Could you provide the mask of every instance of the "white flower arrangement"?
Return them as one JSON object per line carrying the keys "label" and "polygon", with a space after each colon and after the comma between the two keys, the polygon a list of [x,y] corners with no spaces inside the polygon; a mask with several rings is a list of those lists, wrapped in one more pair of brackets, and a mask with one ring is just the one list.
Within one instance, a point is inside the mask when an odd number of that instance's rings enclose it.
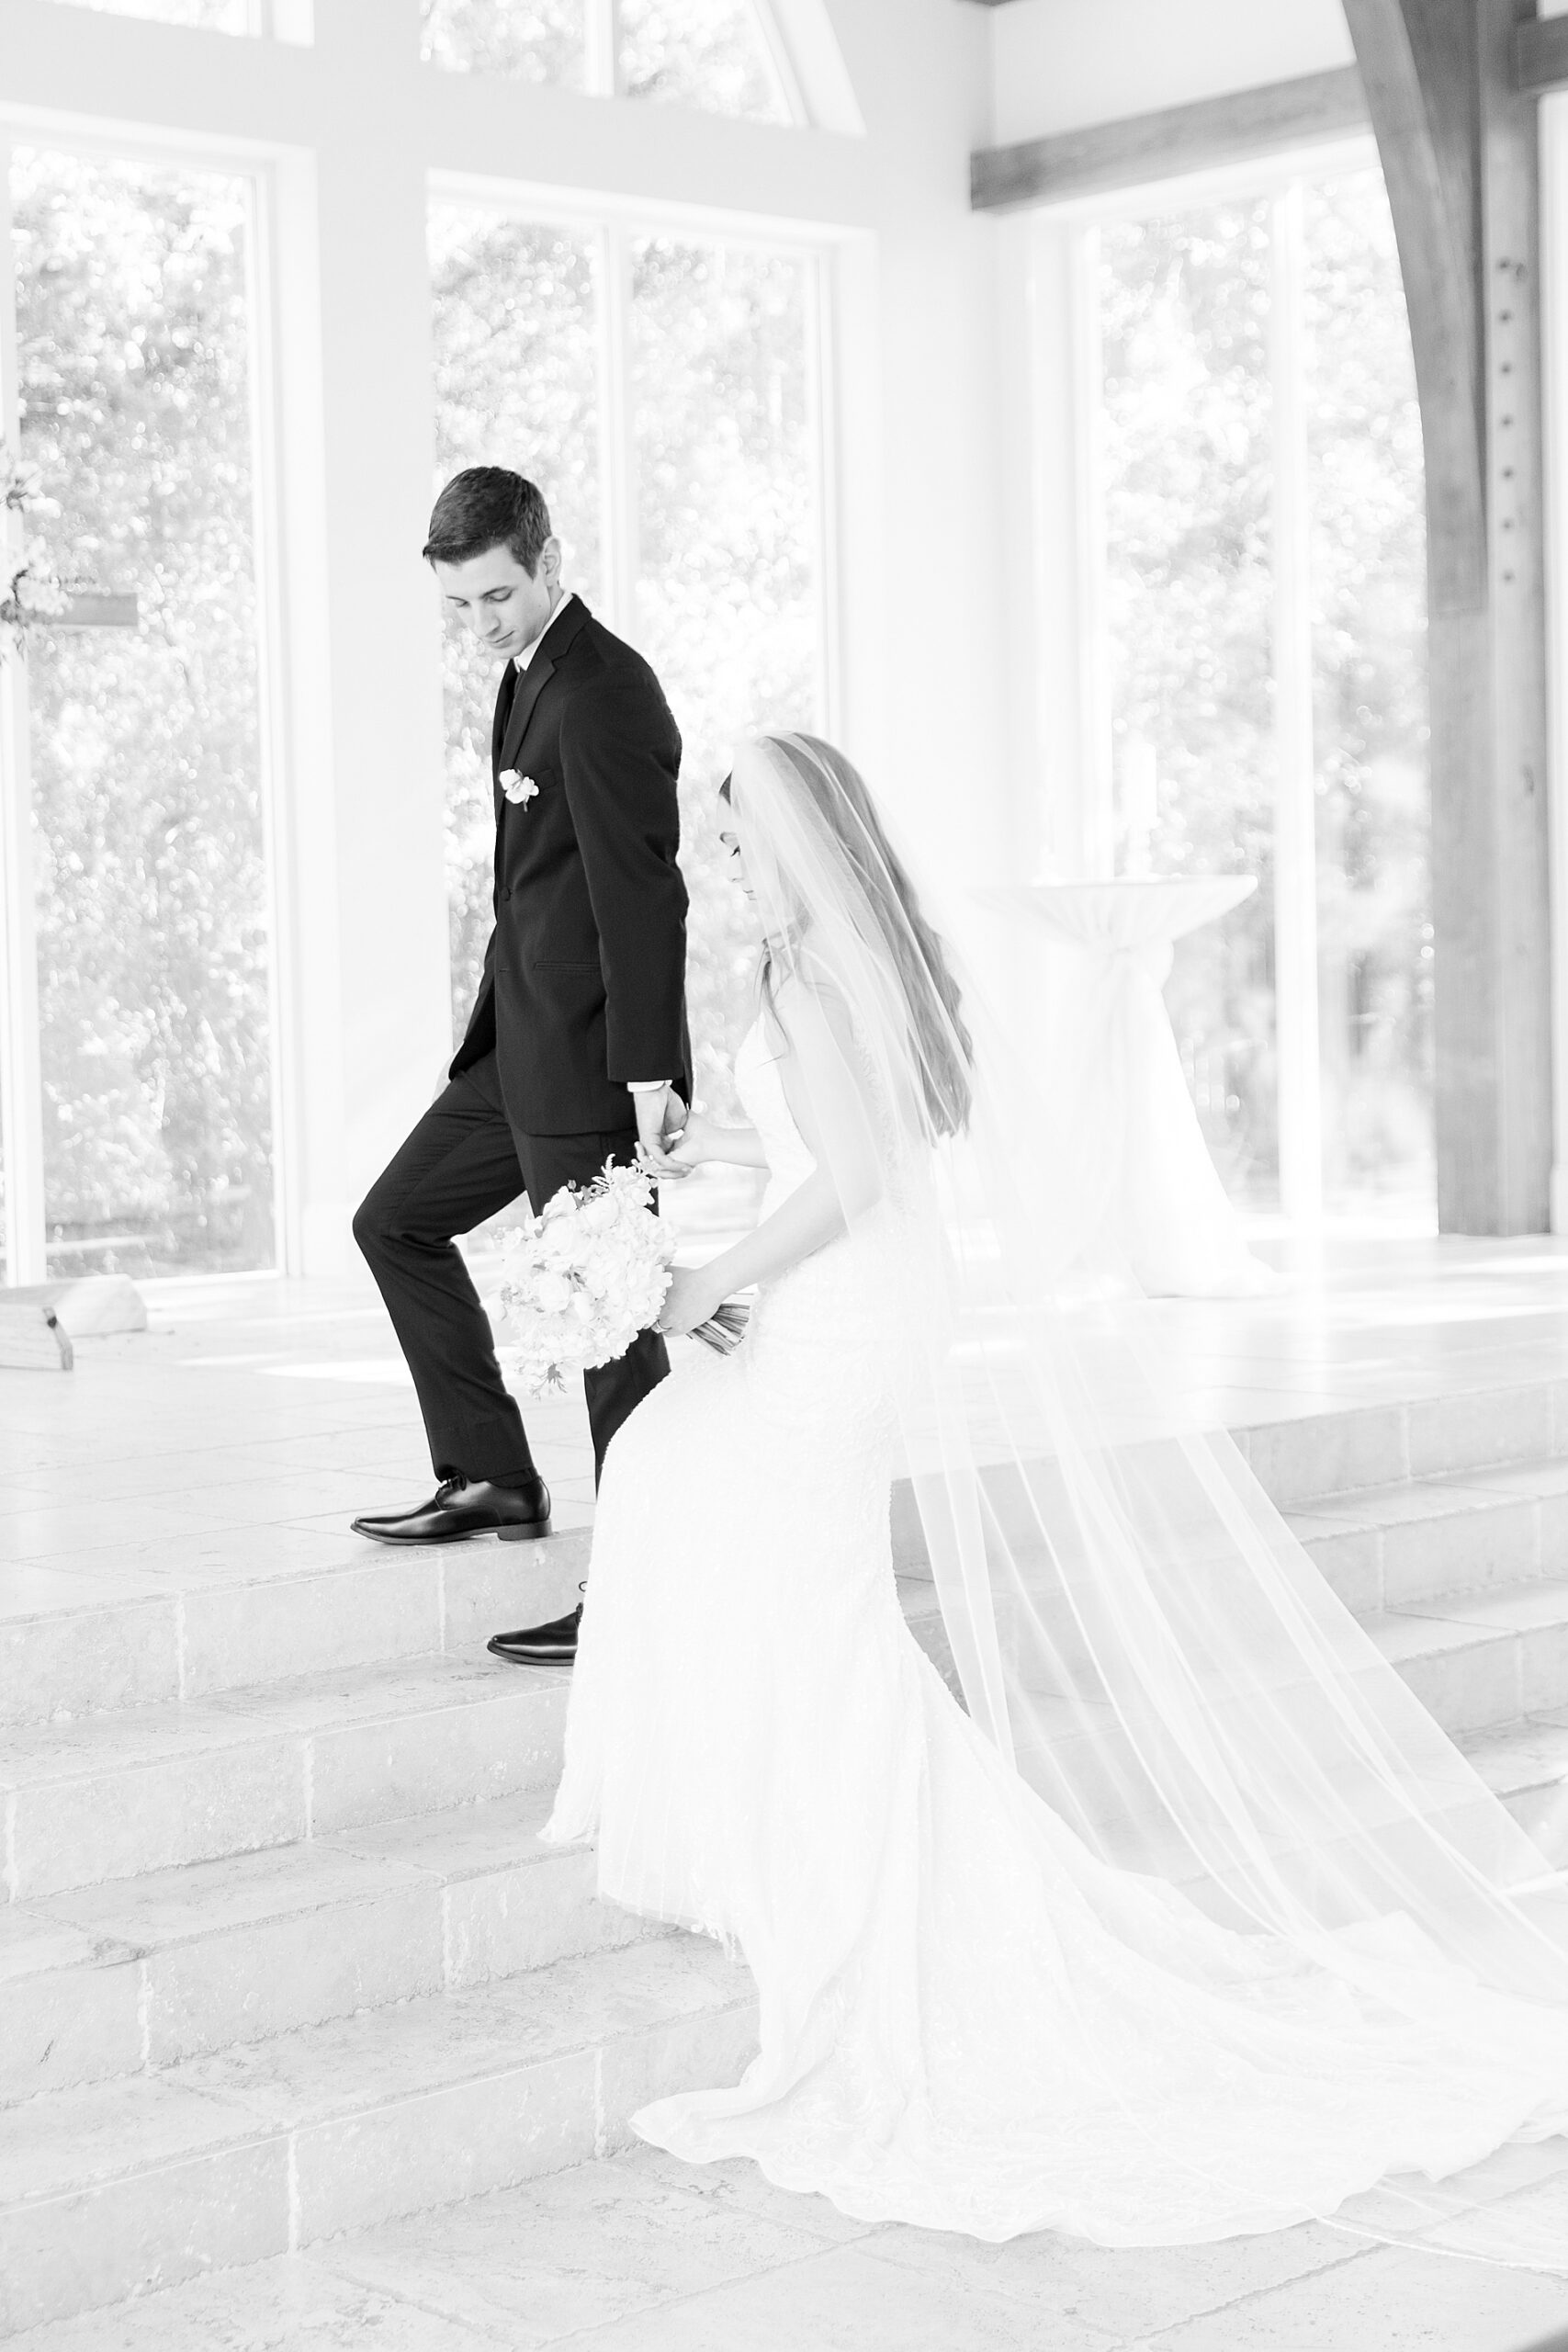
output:
{"label": "white flower arrangement", "polygon": [[[71,592],[56,571],[41,539],[28,537],[18,548],[8,526],[0,531],[0,659],[8,649],[24,653],[28,630],[42,619],[57,617],[68,609]],[[0,515],[54,512],[53,503],[45,497],[38,469],[12,457],[4,443],[0,441]]]}
{"label": "white flower arrangement", "polygon": [[[568,1376],[619,1359],[639,1334],[654,1326],[671,1283],[676,1237],[655,1214],[653,1181],[641,1168],[607,1162],[600,1176],[584,1190],[563,1186],[536,1217],[529,1213],[502,1238],[503,1272],[497,1297],[505,1325],[516,1337],[502,1340],[498,1359],[530,1396],[565,1388]],[[689,1335],[721,1355],[732,1352],[746,1333],[749,1309],[728,1300]]]}
{"label": "white flower arrangement", "polygon": [[581,1192],[562,1187],[536,1217],[529,1215],[505,1236],[500,1300],[514,1338],[502,1346],[500,1358],[530,1396],[565,1387],[568,1374],[606,1364],[622,1355],[638,1334],[653,1325],[669,1287],[676,1238],[652,1210],[653,1182],[640,1169],[607,1163],[600,1177]]}
{"label": "white flower arrangement", "polygon": [[538,795],[540,787],[531,776],[521,775],[515,768],[501,771],[499,780],[503,796],[509,803],[525,806]]}

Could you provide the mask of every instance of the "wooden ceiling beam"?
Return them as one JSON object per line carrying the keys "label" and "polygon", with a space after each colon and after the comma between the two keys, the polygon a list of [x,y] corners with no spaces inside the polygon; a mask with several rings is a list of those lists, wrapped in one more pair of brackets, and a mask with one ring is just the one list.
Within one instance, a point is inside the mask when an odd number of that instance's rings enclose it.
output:
{"label": "wooden ceiling beam", "polygon": [[1368,127],[1367,101],[1357,67],[1348,66],[976,153],[971,159],[971,201],[976,209],[997,209],[1105,193],[1284,150]]}
{"label": "wooden ceiling beam", "polygon": [[1515,88],[1521,94],[1541,95],[1568,85],[1568,16],[1529,19],[1517,25],[1513,31],[1513,62]]}

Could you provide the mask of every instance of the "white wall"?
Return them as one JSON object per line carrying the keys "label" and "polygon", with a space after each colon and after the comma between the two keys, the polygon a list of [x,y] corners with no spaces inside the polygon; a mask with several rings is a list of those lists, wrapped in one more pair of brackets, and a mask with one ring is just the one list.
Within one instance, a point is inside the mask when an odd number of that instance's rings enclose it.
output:
{"label": "white wall", "polygon": [[846,536],[840,583],[846,664],[845,733],[923,848],[956,880],[1005,870],[1017,781],[1008,724],[1000,530],[1007,489],[995,426],[999,377],[993,260],[998,226],[969,210],[969,154],[988,138],[990,11],[945,0],[830,0],[831,13],[866,120],[866,187],[875,241],[846,267],[845,394],[852,416],[840,469]]}
{"label": "white wall", "polygon": [[995,143],[1003,144],[1352,63],[1353,51],[1339,0],[1011,0],[995,11],[992,128]]}

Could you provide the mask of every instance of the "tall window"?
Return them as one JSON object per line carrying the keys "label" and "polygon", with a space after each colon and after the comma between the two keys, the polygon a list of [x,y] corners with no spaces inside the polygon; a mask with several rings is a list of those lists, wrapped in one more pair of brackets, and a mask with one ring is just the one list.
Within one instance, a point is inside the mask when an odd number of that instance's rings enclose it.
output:
{"label": "tall window", "polygon": [[762,121],[787,123],[795,119],[780,59],[761,10],[766,0],[423,0],[423,53],[427,62],[453,70],[499,74],[612,96],[663,100]]}
{"label": "tall window", "polygon": [[10,159],[21,446],[59,511],[43,525],[59,569],[110,599],[68,616],[122,625],[35,628],[28,658],[44,1206],[50,1270],[147,1272],[266,1267],[274,1262],[268,899],[260,749],[248,270],[252,232],[247,183],[207,171],[97,161],[30,147]]}
{"label": "tall window", "polygon": [[[693,899],[689,1002],[705,1087],[717,1089],[744,1006],[739,978],[750,959],[743,908],[717,840],[716,792],[734,738],[747,727],[822,724],[818,439],[815,387],[816,262],[798,252],[686,237],[544,225],[441,201],[432,210],[440,476],[478,461],[511,464],[540,483],[567,550],[567,579],[656,666],[682,733],[682,861]],[[454,632],[447,650],[448,832],[454,1022],[467,1018],[490,925],[493,821],[488,749],[495,671]]]}
{"label": "tall window", "polygon": [[[1253,198],[1107,222],[1089,240],[1100,393],[1099,441],[1110,759],[1107,855],[1122,873],[1251,871],[1260,890],[1224,927],[1181,942],[1167,997],[1212,1148],[1238,1199],[1287,1209],[1425,1216],[1432,1199],[1429,864],[1425,696],[1424,505],[1419,422],[1397,256],[1381,174],[1371,169],[1298,181]],[[1315,1004],[1281,1003],[1277,983],[1282,927],[1289,926],[1305,990],[1316,967]],[[1301,1139],[1310,1164],[1280,1165],[1281,1125]]]}

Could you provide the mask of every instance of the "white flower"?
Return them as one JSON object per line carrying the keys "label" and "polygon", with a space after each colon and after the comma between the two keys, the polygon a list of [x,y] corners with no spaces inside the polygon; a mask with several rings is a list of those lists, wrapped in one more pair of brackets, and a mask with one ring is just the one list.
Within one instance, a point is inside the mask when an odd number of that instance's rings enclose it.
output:
{"label": "white flower", "polygon": [[501,772],[499,781],[504,797],[509,803],[525,805],[538,795],[539,787],[532,777],[522,775],[514,768]]}
{"label": "white flower", "polygon": [[616,1360],[640,1332],[652,1326],[669,1285],[675,1238],[652,1211],[652,1183],[639,1170],[615,1167],[581,1192],[562,1187],[536,1217],[527,1216],[505,1237],[499,1303],[504,1312],[509,1336],[502,1359],[525,1393],[536,1396],[565,1385],[568,1375]]}

